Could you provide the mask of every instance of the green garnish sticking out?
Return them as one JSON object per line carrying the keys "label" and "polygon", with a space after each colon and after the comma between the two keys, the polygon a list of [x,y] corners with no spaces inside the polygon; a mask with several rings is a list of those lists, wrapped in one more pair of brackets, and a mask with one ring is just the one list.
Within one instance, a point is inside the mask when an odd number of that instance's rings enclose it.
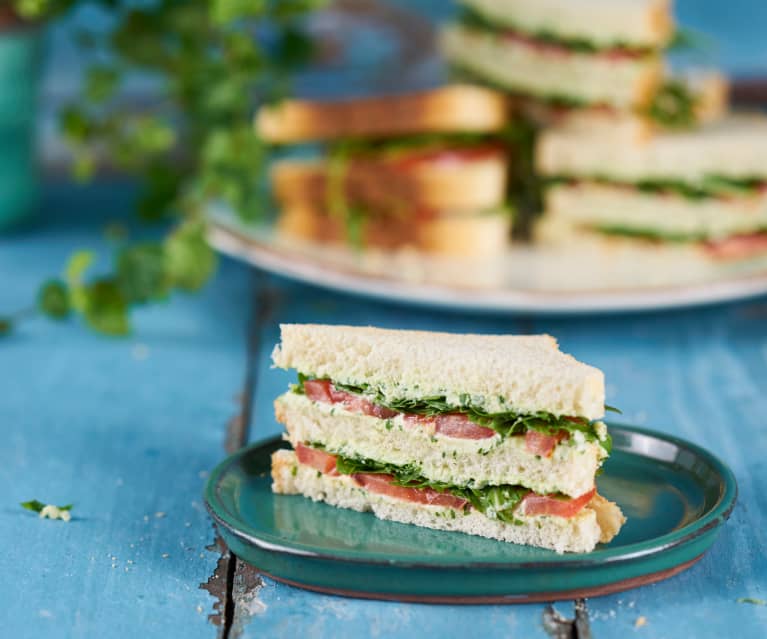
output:
{"label": "green garnish sticking out", "polygon": [[[581,432],[586,441],[599,443],[609,455],[612,445],[609,433],[601,440],[593,423],[584,418],[560,416],[541,411],[529,414],[522,414],[512,411],[496,413],[489,413],[472,403],[472,398],[468,395],[461,395],[459,406],[449,403],[445,396],[436,396],[413,399],[408,398],[398,399],[387,398],[381,391],[366,384],[344,384],[334,381],[333,386],[339,390],[358,395],[364,395],[377,405],[401,413],[434,416],[449,413],[463,413],[473,422],[481,426],[492,429],[504,437],[525,434],[529,429],[549,435],[554,435],[563,430],[572,435],[577,432]],[[298,383],[291,386],[292,391],[299,394],[304,394],[303,383],[313,377],[298,373]]]}
{"label": "green garnish sticking out", "polygon": [[19,506],[36,513],[41,517],[53,519],[61,519],[68,522],[71,518],[71,510],[74,504],[69,504],[61,506],[46,504],[36,499],[24,502],[21,502]]}
{"label": "green garnish sticking out", "polygon": [[476,509],[489,517],[509,523],[520,523],[514,516],[514,511],[530,490],[524,487],[507,485],[482,487],[456,486],[423,478],[418,467],[414,465],[398,466],[367,459],[336,456],[336,469],[340,474],[371,473],[392,475],[394,484],[411,488],[430,488],[439,492],[447,493],[464,499]]}

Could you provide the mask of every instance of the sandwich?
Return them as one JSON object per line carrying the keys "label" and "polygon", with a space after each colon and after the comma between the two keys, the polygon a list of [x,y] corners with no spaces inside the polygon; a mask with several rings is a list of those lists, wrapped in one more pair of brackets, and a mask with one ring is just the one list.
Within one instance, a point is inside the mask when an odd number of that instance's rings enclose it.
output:
{"label": "sandwich", "polygon": [[623,110],[636,110],[648,107],[663,81],[664,69],[662,53],[673,37],[674,25],[669,2],[662,0],[588,0],[575,3],[567,0],[461,0],[463,11],[459,21],[446,27],[441,34],[441,49],[451,66],[474,77],[481,78],[514,94],[530,97],[553,105],[586,107],[601,106]]}
{"label": "sandwich", "polygon": [[767,250],[767,118],[761,115],[730,115],[696,130],[662,133],[640,143],[631,137],[605,139],[591,128],[575,122],[544,131],[537,142],[536,167],[546,181],[545,211],[539,236],[544,240],[573,241],[573,233],[657,243],[694,246],[708,256],[719,258],[747,257]]}
{"label": "sandwich", "polygon": [[420,250],[451,255],[481,255],[500,252],[505,247],[510,227],[510,216],[506,206],[508,152],[496,135],[506,127],[507,103],[505,97],[489,89],[465,85],[454,85],[419,93],[329,102],[294,100],[261,109],[255,118],[258,136],[274,145],[321,143],[325,150],[319,157],[280,160],[274,164],[271,174],[273,193],[281,211],[276,226],[281,235],[317,242],[389,249],[412,247]]}
{"label": "sandwich", "polygon": [[275,401],[276,418],[285,425],[291,450],[277,450],[272,459],[273,491],[282,494],[297,494],[343,508],[372,512],[382,519],[552,549],[558,552],[590,552],[599,543],[610,542],[625,520],[619,508],[596,492],[595,478],[611,447],[604,422],[604,380],[601,372],[559,351],[555,340],[548,336],[459,335],[345,326],[281,325],[281,341],[271,356],[276,367],[298,371],[298,383]]}

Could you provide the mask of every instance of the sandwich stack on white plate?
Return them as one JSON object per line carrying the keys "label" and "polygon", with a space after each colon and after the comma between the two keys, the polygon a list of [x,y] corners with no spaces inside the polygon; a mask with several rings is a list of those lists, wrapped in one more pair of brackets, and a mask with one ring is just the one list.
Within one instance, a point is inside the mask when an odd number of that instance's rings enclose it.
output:
{"label": "sandwich stack on white plate", "polygon": [[509,92],[514,98],[518,112],[540,126],[530,162],[543,186],[544,213],[536,229],[537,240],[556,244],[592,241],[595,246],[611,247],[621,243],[654,247],[683,247],[713,258],[747,257],[767,248],[767,169],[765,165],[767,117],[727,114],[727,81],[721,74],[708,72],[673,76],[666,68],[663,55],[678,33],[669,0],[460,0],[463,10],[460,20],[443,31],[441,45],[448,62],[464,74]]}
{"label": "sandwich stack on white plate", "polygon": [[507,125],[507,96],[490,89],[477,86],[456,85],[415,93],[338,101],[288,100],[258,111],[255,128],[262,139],[275,145],[319,144],[322,152],[311,159],[283,159],[274,164],[271,176],[273,192],[279,208],[277,232],[285,238],[368,249],[400,250],[409,249],[435,254],[466,257],[495,255],[505,249],[510,234],[511,216],[506,207],[507,151],[495,135]]}
{"label": "sandwich stack on white plate", "polygon": [[275,366],[298,371],[298,383],[274,402],[277,419],[285,425],[292,449],[276,451],[272,459],[273,491],[283,494],[298,494],[342,508],[371,512],[382,519],[553,549],[558,552],[591,552],[597,544],[610,542],[625,521],[620,508],[597,493],[595,477],[611,449],[610,438],[604,423],[604,378],[602,372],[559,351],[556,341],[548,336],[464,335],[343,326],[281,325],[281,343],[272,354]]}

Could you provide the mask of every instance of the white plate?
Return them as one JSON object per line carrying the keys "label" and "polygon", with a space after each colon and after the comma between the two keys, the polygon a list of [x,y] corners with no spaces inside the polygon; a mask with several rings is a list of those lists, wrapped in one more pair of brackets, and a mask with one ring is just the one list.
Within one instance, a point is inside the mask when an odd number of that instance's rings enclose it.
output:
{"label": "white plate", "polygon": [[743,262],[717,263],[704,258],[694,249],[665,247],[649,250],[626,244],[607,251],[579,244],[567,250],[526,246],[512,246],[506,254],[483,260],[451,260],[402,251],[393,255],[375,251],[360,253],[349,249],[325,247],[281,239],[268,227],[245,225],[228,213],[220,210],[211,213],[209,240],[216,249],[272,273],[325,288],[371,297],[417,305],[485,312],[571,313],[595,313],[669,309],[744,299],[767,293],[767,256]]}

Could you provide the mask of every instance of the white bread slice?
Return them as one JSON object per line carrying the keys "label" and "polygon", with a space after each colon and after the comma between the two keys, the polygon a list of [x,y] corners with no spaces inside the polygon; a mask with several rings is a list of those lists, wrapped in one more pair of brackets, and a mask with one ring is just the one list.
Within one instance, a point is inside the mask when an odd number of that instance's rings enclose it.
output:
{"label": "white bread slice", "polygon": [[670,0],[460,0],[461,4],[466,5],[500,26],[506,26],[531,34],[546,32],[565,38],[586,40],[598,46],[608,47],[617,43],[636,47],[657,48],[666,45],[674,33],[674,23]]}
{"label": "white bread slice", "polygon": [[257,134],[266,142],[280,144],[330,140],[346,138],[387,137],[430,132],[492,132],[501,129],[507,122],[507,101],[503,94],[486,88],[463,84],[457,84],[431,90],[406,94],[333,101],[287,100],[274,105],[263,107],[256,113],[255,124]]}
{"label": "white bread slice", "polygon": [[419,466],[421,475],[428,479],[452,484],[477,486],[509,484],[522,485],[540,494],[560,492],[575,498],[586,493],[594,487],[594,477],[606,453],[599,444],[574,437],[557,445],[550,457],[543,457],[527,450],[524,436],[501,438],[499,434],[491,438],[478,440],[464,439],[435,434],[433,428],[408,426],[400,416],[387,420],[348,411],[339,405],[312,401],[304,395],[289,392],[277,398],[275,405],[276,419],[287,427],[287,438],[294,447],[299,443],[321,443],[331,453],[354,458],[365,458],[401,466],[409,464]]}
{"label": "white bread slice", "polygon": [[[362,248],[378,248],[390,251],[416,251],[430,254],[470,258],[485,258],[502,253],[508,246],[512,220],[507,212],[499,211],[470,215],[463,212],[452,214],[443,212],[436,217],[421,219],[410,217],[371,217],[362,223]],[[318,207],[308,206],[293,206],[280,211],[276,226],[278,234],[287,239],[292,238],[321,244],[350,245],[347,228],[343,220],[328,214]]]}
{"label": "white bread slice", "polygon": [[600,226],[621,227],[638,231],[650,231],[662,234],[682,236],[701,236],[711,240],[738,234],[750,233],[767,228],[767,192],[763,191],[743,196],[695,200],[668,193],[648,193],[629,187],[583,182],[569,185],[557,185],[546,190],[546,216],[562,217],[576,225],[595,227]]}
{"label": "white bread slice", "polygon": [[735,178],[767,176],[767,117],[759,114],[740,114],[730,116],[691,131],[665,132],[652,137],[643,144],[620,144],[621,140],[605,136],[588,123],[574,122],[546,130],[539,137],[535,153],[537,170],[544,175],[574,176],[585,177],[601,176],[630,183],[646,179],[678,179],[696,185],[709,174]]}
{"label": "white bread slice", "polygon": [[581,363],[559,350],[555,339],[547,335],[524,336],[459,334],[360,327],[307,324],[281,324],[281,343],[275,347],[272,356],[275,366],[345,383],[373,385],[389,399],[445,396],[449,404],[459,406],[465,402],[464,395],[469,394],[473,405],[492,413],[515,411],[526,414],[543,411],[557,415],[580,416],[592,420],[604,415],[604,376],[600,370]]}
{"label": "white bread slice", "polygon": [[453,24],[442,31],[440,40],[442,52],[450,63],[516,93],[545,99],[554,97],[571,99],[586,104],[603,104],[622,109],[642,108],[649,103],[663,79],[663,64],[660,56],[650,55],[639,58],[615,59],[590,53],[547,51],[517,40],[510,40],[496,34]]}
{"label": "white bread slice", "polygon": [[456,531],[512,543],[531,545],[552,549],[558,553],[571,552],[591,552],[599,542],[608,543],[615,535],[625,520],[619,508],[612,502],[596,497],[576,515],[570,518],[551,516],[528,516],[521,513],[516,517],[522,524],[510,524],[490,518],[473,509],[466,512],[451,508],[410,502],[370,492],[356,484],[350,476],[332,476],[318,473],[315,469],[299,463],[293,451],[279,450],[272,455],[272,490],[279,494],[299,494],[317,501],[323,501],[331,505],[363,512],[372,511],[377,518],[441,530]]}
{"label": "white bread slice", "polygon": [[[420,161],[404,170],[393,167],[383,159],[368,159],[350,162],[345,170],[343,179],[348,201],[359,201],[362,205],[390,207],[399,203],[406,207],[440,211],[473,211],[497,208],[503,206],[506,195],[507,165],[505,154],[500,154],[471,160],[441,161],[437,158],[432,161]],[[271,178],[274,195],[281,207],[308,206],[327,199],[328,179],[331,170],[327,162],[319,160],[286,160],[273,164]]]}

